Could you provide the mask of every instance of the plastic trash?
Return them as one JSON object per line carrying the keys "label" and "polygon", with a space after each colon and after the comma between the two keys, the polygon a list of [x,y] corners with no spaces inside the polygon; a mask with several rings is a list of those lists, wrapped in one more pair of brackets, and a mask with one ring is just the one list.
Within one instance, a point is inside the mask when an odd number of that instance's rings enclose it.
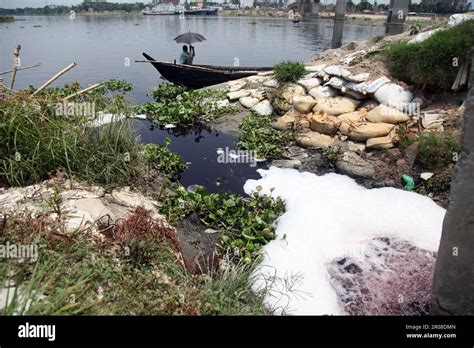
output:
{"label": "plastic trash", "polygon": [[413,178],[410,176],[405,174],[401,176],[403,177],[402,178],[406,185],[405,184],[405,189],[408,191],[412,191],[414,188],[415,184]]}

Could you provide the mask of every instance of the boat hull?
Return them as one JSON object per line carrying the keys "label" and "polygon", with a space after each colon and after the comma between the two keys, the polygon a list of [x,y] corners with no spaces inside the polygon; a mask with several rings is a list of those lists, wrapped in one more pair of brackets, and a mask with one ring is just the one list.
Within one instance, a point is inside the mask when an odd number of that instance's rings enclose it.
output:
{"label": "boat hull", "polygon": [[187,15],[208,16],[211,16],[219,14],[218,13],[218,9],[211,9],[207,10],[203,9],[204,10],[188,10],[184,11],[184,14]]}
{"label": "boat hull", "polygon": [[255,75],[260,71],[270,71],[274,69],[271,67],[256,68],[238,67],[221,67],[205,65],[188,65],[165,62],[159,62],[155,60],[150,56],[143,52],[143,56],[156,68],[163,78],[171,82],[193,89],[197,89],[222,83],[233,80]]}

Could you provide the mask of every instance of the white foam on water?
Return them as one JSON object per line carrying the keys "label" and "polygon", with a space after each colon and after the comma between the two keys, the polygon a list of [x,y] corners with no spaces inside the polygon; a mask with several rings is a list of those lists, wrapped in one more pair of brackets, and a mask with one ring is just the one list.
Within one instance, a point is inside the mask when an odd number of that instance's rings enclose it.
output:
{"label": "white foam on water", "polygon": [[326,265],[337,257],[352,256],[344,254],[353,249],[357,254],[373,237],[390,237],[408,240],[418,247],[434,251],[438,249],[445,211],[429,198],[415,193],[392,188],[366,189],[347,176],[332,173],[321,176],[306,172],[299,172],[294,169],[283,169],[272,167],[268,170],[257,170],[263,178],[256,180],[247,180],[243,188],[247,194],[255,191],[258,185],[262,187],[260,194],[270,194],[275,197],[279,196],[285,200],[286,212],[278,219],[276,227],[276,239],[264,246],[262,262],[255,272],[256,280],[254,290],[267,286],[270,291],[265,298],[265,304],[277,314],[344,314],[329,279]]}

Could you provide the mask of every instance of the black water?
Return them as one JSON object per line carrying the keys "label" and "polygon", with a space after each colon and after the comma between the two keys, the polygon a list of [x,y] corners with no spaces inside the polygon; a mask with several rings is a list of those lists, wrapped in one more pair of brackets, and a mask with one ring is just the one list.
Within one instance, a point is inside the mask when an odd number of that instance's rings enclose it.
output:
{"label": "black water", "polygon": [[170,138],[171,142],[169,149],[182,155],[185,162],[189,162],[188,168],[182,175],[180,179],[181,184],[186,187],[193,185],[201,185],[206,187],[210,193],[225,191],[238,194],[244,194],[243,187],[246,180],[251,179],[256,179],[260,177],[256,170],[266,166],[260,162],[256,167],[249,163],[218,163],[218,149],[236,149],[233,136],[225,133],[220,133],[204,129],[187,130],[169,129],[160,129],[147,120],[129,120],[130,127],[139,134],[142,143],[146,143],[163,144],[166,138]]}

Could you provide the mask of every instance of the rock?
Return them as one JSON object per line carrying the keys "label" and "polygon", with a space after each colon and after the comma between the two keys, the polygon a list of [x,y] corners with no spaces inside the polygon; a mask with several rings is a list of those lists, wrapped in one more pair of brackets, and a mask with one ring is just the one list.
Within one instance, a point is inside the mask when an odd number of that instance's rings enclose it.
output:
{"label": "rock", "polygon": [[243,81],[241,82],[240,83],[231,85],[229,89],[230,92],[235,92],[241,90],[246,84],[247,83]]}
{"label": "rock", "polygon": [[474,20],[474,13],[470,12],[466,13],[459,13],[451,15],[448,20],[448,25],[449,27],[453,27],[460,24],[465,21],[470,20]]}
{"label": "rock", "polygon": [[296,111],[305,114],[310,113],[313,108],[316,104],[316,100],[311,97],[312,96],[304,95],[297,95],[293,97],[293,106]]}
{"label": "rock", "polygon": [[252,89],[254,90],[249,90],[251,93],[251,97],[257,98],[259,102],[263,100],[266,99],[266,91],[263,89]]}
{"label": "rock", "polygon": [[373,165],[369,161],[365,160],[357,154],[353,152],[346,152],[336,161],[336,167],[340,173],[348,175],[352,177],[360,177],[368,179],[372,179],[375,175],[375,169]]}
{"label": "rock", "polygon": [[313,148],[325,148],[331,146],[335,143],[335,139],[328,135],[323,134],[316,132],[307,132],[301,134],[296,140],[297,144],[304,147]]}
{"label": "rock", "polygon": [[417,157],[419,152],[419,144],[418,142],[414,142],[406,148],[404,152],[409,168],[412,168]]}
{"label": "rock", "polygon": [[398,107],[406,104],[410,102],[413,98],[413,94],[409,91],[406,90],[401,86],[394,83],[388,83],[383,85],[375,92],[374,96],[377,101],[382,104],[394,106]]}
{"label": "rock", "polygon": [[264,116],[268,116],[272,114],[273,113],[273,109],[269,101],[267,100],[263,100],[251,108],[254,111],[258,114]]}
{"label": "rock", "polygon": [[347,136],[349,135],[353,127],[354,126],[349,123],[342,121],[339,125],[339,130],[342,135]]}
{"label": "rock", "polygon": [[300,147],[295,145],[291,145],[290,147],[283,152],[282,157],[286,159],[296,159],[302,161],[308,158],[309,157],[308,152],[308,151]]}
{"label": "rock", "polygon": [[324,69],[326,66],[326,64],[322,64],[318,65],[313,65],[305,66],[305,69],[310,72],[319,72],[324,71]]}
{"label": "rock", "polygon": [[390,136],[386,136],[384,137],[380,137],[368,139],[366,142],[366,148],[369,149],[388,149],[394,147],[394,145]]}
{"label": "rock", "polygon": [[365,151],[366,147],[365,144],[361,143],[356,143],[348,140],[348,141],[345,142],[347,150],[353,152],[355,152],[359,154]]}
{"label": "rock", "polygon": [[308,91],[315,87],[320,85],[322,82],[322,80],[318,78],[314,78],[314,77],[312,78],[306,78],[298,80],[297,83],[304,87],[307,91]]}
{"label": "rock", "polygon": [[222,108],[230,105],[230,103],[228,99],[223,99],[225,100],[220,100],[216,102],[216,106],[220,108]]}
{"label": "rock", "polygon": [[288,159],[284,160],[275,160],[271,162],[271,166],[275,166],[279,168],[294,168],[296,169],[300,167],[302,163],[298,160],[296,159]]}
{"label": "rock", "polygon": [[278,81],[274,79],[272,79],[265,81],[263,84],[263,86],[273,88],[278,88],[279,86],[279,85]]}
{"label": "rock", "polygon": [[373,138],[382,137],[387,135],[393,130],[394,126],[393,124],[381,123],[362,123],[353,127],[349,135],[352,140],[359,141],[365,141],[368,139]]}
{"label": "rock", "polygon": [[101,199],[97,198],[86,198],[82,199],[78,199],[74,201],[75,208],[79,211],[88,212],[93,220],[97,220],[104,216],[108,215],[113,220],[115,220],[114,214],[104,205]]}
{"label": "rock", "polygon": [[294,96],[300,95],[304,95],[305,91],[303,87],[297,84],[288,84],[288,85],[284,87],[283,91],[281,92],[281,96],[289,103],[291,104]]}
{"label": "rock", "polygon": [[295,123],[296,122],[296,118],[294,114],[292,114],[288,113],[278,119],[275,123],[273,123],[272,127],[279,130],[285,130],[292,127]]}
{"label": "rock", "polygon": [[246,90],[238,90],[238,91],[227,93],[227,96],[230,101],[234,101],[239,99],[245,97],[249,96],[251,94],[250,91]]}
{"label": "rock", "polygon": [[281,114],[282,113],[289,111],[291,105],[287,102],[285,98],[279,96],[275,96],[273,100],[272,101],[272,105],[275,109],[277,113]]}
{"label": "rock", "polygon": [[128,187],[118,189],[114,189],[111,194],[111,196],[115,201],[117,203],[126,207],[133,208],[140,206],[142,206],[146,209],[154,211],[155,210],[155,206],[139,192],[134,192]]}
{"label": "rock", "polygon": [[435,173],[429,172],[422,172],[424,173],[420,173],[420,178],[426,181],[430,179],[434,174]]}
{"label": "rock", "polygon": [[384,105],[380,105],[367,113],[366,119],[371,122],[376,123],[387,123],[396,124],[405,122],[409,120],[409,116],[406,114],[394,108]]}
{"label": "rock", "polygon": [[251,108],[256,105],[259,101],[259,99],[254,97],[248,96],[247,97],[243,97],[239,99],[240,104],[245,107],[247,108]]}
{"label": "rock", "polygon": [[310,126],[310,122],[307,117],[302,117],[298,120],[298,124],[299,128],[303,129],[311,127]]}
{"label": "rock", "polygon": [[328,86],[318,86],[313,88],[307,93],[310,95],[314,98],[316,99],[328,97],[333,97],[337,95],[338,94],[337,90],[334,89]]}
{"label": "rock", "polygon": [[254,75],[246,78],[246,80],[250,83],[260,83],[266,80],[266,77],[264,76]]}
{"label": "rock", "polygon": [[338,117],[326,115],[327,114],[315,114],[311,117],[310,124],[310,128],[315,131],[321,133],[329,135],[335,135],[341,122]]}
{"label": "rock", "polygon": [[342,114],[354,111],[360,103],[360,101],[355,100],[351,98],[339,96],[335,96],[337,97],[333,97],[321,98],[317,99],[317,103],[313,110],[318,113],[324,112],[325,113],[336,116]]}

